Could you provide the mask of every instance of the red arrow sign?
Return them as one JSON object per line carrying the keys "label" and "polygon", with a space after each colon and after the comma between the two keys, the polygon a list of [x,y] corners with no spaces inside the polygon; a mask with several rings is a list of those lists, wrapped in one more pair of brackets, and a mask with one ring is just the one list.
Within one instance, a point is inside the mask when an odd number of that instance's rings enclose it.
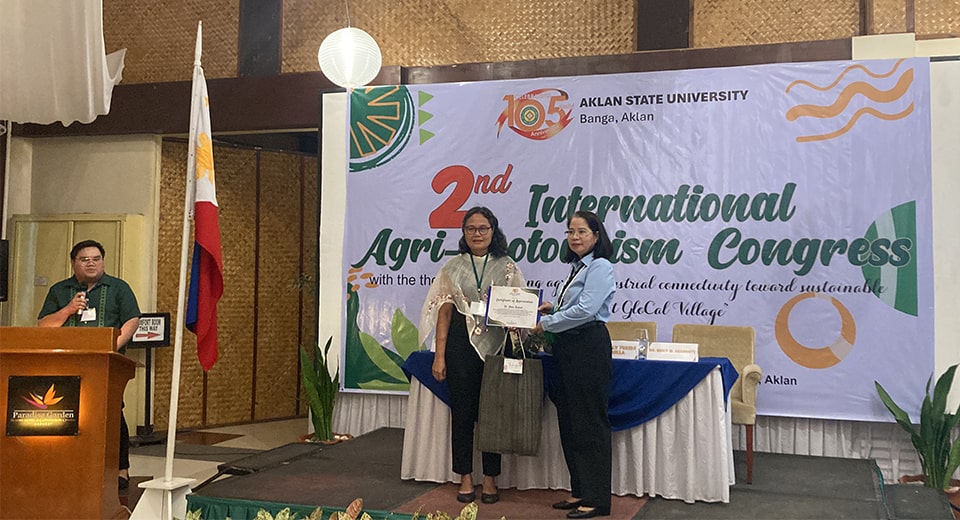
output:
{"label": "red arrow sign", "polygon": [[148,332],[146,333],[139,333],[135,334],[135,338],[138,339],[151,339],[162,336],[161,335],[161,333]]}

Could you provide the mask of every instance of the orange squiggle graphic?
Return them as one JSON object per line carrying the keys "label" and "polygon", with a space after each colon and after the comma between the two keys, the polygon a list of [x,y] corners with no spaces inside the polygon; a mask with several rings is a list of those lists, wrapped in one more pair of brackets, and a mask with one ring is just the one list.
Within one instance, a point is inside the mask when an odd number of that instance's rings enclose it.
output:
{"label": "orange squiggle graphic", "polygon": [[790,121],[806,116],[818,118],[835,117],[844,111],[853,97],[860,94],[873,101],[881,103],[889,103],[901,97],[907,92],[913,81],[913,69],[909,69],[900,78],[895,86],[884,92],[865,82],[856,82],[845,87],[832,105],[824,106],[806,104],[796,106],[787,111],[786,118]]}
{"label": "orange squiggle graphic", "polygon": [[804,80],[796,80],[788,85],[785,93],[789,93],[793,86],[798,85],[805,85],[816,90],[821,91],[829,90],[836,86],[844,77],[848,73],[857,69],[864,71],[868,75],[874,78],[885,78],[891,76],[905,59],[901,59],[896,62],[891,70],[882,74],[874,73],[864,66],[859,64],[850,66],[846,69],[829,85],[825,87],[819,87],[808,81]]}
{"label": "orange squiggle graphic", "polygon": [[806,136],[801,136],[796,138],[796,142],[810,142],[828,140],[844,134],[849,131],[852,127],[862,115],[868,114],[883,120],[890,121],[904,118],[913,112],[914,105],[912,102],[906,109],[896,114],[889,114],[883,113],[871,107],[865,107],[860,109],[856,112],[848,123],[838,130],[830,133],[818,135]]}

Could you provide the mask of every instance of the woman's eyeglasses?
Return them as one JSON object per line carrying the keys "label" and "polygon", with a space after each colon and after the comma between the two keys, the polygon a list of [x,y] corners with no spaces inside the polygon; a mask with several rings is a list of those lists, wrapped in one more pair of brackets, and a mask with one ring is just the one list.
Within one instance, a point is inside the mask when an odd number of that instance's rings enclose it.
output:
{"label": "woman's eyeglasses", "polygon": [[462,229],[466,235],[473,235],[478,234],[484,236],[491,231],[492,227],[488,226],[483,226],[479,227],[470,226]]}
{"label": "woman's eyeglasses", "polygon": [[569,229],[564,232],[568,237],[575,236],[579,238],[584,238],[596,232],[589,229],[582,228],[577,230]]}

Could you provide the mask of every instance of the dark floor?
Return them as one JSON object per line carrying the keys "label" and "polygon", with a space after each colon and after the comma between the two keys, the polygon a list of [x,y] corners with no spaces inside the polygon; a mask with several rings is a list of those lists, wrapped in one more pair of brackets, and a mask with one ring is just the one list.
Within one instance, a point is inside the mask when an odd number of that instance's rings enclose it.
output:
{"label": "dark floor", "polygon": [[[687,503],[659,498],[615,497],[612,519],[855,519],[954,519],[950,506],[943,494],[915,485],[884,486],[875,461],[865,460],[755,453],[753,485],[738,479],[728,504]],[[462,505],[455,501],[455,486],[399,480],[403,429],[382,429],[333,446],[307,446],[289,445],[265,452],[217,452],[213,460],[224,460],[219,469],[227,476],[193,489],[195,494],[211,498],[233,498],[292,504],[343,507],[362,496],[365,509],[409,514],[423,505],[422,513],[442,510],[456,516]],[[541,518],[563,518],[563,512],[550,510],[547,504],[565,497],[565,492],[544,490],[528,491],[503,490],[501,502],[493,506],[480,504],[478,519],[506,517],[511,520]],[[743,452],[735,452],[737,477],[745,475]],[[128,496],[128,507],[134,508],[136,490]]]}
{"label": "dark floor", "polygon": [[916,490],[919,486],[885,486],[875,461],[869,460],[759,453],[755,453],[753,483],[747,485],[742,478],[746,471],[744,452],[735,452],[737,482],[731,489],[730,504],[685,503],[673,500],[653,499],[639,513],[636,519],[759,519],[780,520],[833,519],[896,519],[953,520],[951,509],[943,494],[920,492],[903,493],[899,501],[891,499],[891,492],[897,497],[902,489]]}
{"label": "dark floor", "polygon": [[326,447],[319,446],[283,464],[276,464],[251,474],[218,480],[196,491],[204,496],[261,500],[284,503],[312,505],[324,505],[344,507],[358,497],[362,497],[366,508],[387,511],[431,489],[436,485],[399,480],[403,430],[383,428],[346,442]]}

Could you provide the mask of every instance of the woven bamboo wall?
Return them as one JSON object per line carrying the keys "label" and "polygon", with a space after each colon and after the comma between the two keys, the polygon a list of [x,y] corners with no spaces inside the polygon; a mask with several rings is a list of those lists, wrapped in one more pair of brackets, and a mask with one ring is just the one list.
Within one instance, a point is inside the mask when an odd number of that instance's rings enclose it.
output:
{"label": "woven bamboo wall", "polygon": [[124,84],[191,80],[198,20],[203,22],[203,65],[206,78],[229,77],[236,76],[237,66],[239,23],[239,2],[235,0],[193,0],[170,2],[147,0],[107,0],[103,4],[104,41],[107,53],[127,47],[123,77]]}
{"label": "woven bamboo wall", "polygon": [[[158,232],[158,267],[157,310],[171,313],[171,336],[176,334],[178,290],[185,181],[187,157],[187,148],[185,144],[173,144],[166,142],[162,145],[161,166],[160,217]],[[182,346],[184,360],[181,364],[181,379],[179,391],[178,424],[200,424],[202,413],[202,395],[202,371],[196,358],[196,341],[193,335],[184,333]],[[162,432],[169,423],[169,407],[173,353],[172,348],[155,349],[154,366],[155,373],[154,390],[154,425]]]}
{"label": "woven bamboo wall", "polygon": [[915,17],[916,31],[918,35],[941,36],[948,35],[956,37],[960,35],[960,0],[916,0]]}
{"label": "woven bamboo wall", "polygon": [[701,48],[847,38],[855,36],[859,33],[859,0],[696,0],[694,4],[693,23],[693,47]]}
{"label": "woven bamboo wall", "polygon": [[[318,338],[316,327],[318,300],[318,295],[316,289],[316,275],[318,268],[318,236],[319,224],[318,217],[319,193],[318,161],[314,158],[303,158],[303,195],[302,229],[304,230],[302,251],[303,259],[303,288],[301,292],[303,296],[301,315],[301,340],[303,345],[310,346],[314,345],[321,341],[326,341],[326,338]],[[308,407],[302,385],[297,408],[298,415],[307,413]]]}
{"label": "woven bamboo wall", "polygon": [[[516,60],[630,53],[635,47],[636,2],[632,0],[610,0],[585,2],[581,0],[556,0],[550,3],[525,0],[352,0],[350,4],[350,25],[366,30],[377,40],[382,49],[384,65],[423,66],[459,63]],[[313,0],[285,0],[284,5],[283,48],[283,72],[318,71],[316,52],[324,37],[332,31],[347,26],[343,3],[332,2],[321,12]]]}
{"label": "woven bamboo wall", "polygon": [[255,420],[296,415],[296,402],[298,394],[299,336],[299,305],[300,293],[294,285],[300,275],[301,246],[300,239],[300,204],[301,198],[300,177],[300,157],[292,155],[275,153],[261,153],[260,167],[259,200],[261,208],[259,214],[260,253],[257,265],[257,316],[256,395]]}
{"label": "woven bamboo wall", "polygon": [[[298,344],[316,341],[312,332],[317,300],[311,291],[301,291],[293,286],[303,269],[315,269],[316,227],[316,158],[215,146],[214,150],[224,269],[224,294],[219,305],[219,359],[205,378],[197,360],[195,336],[184,333],[178,418],[178,429],[295,416],[306,412],[299,402]],[[186,143],[164,141],[162,155],[162,173],[158,307],[176,314],[186,153]],[[172,349],[158,349],[156,364],[156,412],[153,424],[161,430],[168,426]]]}
{"label": "woven bamboo wall", "polygon": [[[350,24],[370,32],[381,46],[385,65],[415,66],[629,53],[635,49],[636,0],[608,0],[596,2],[561,0],[548,4],[523,0],[355,0],[351,2]],[[104,31],[107,50],[128,47],[124,82],[135,83],[190,79],[197,20],[204,20],[203,67],[208,78],[236,76],[239,7],[236,0],[188,1],[175,4],[137,0],[113,0],[104,4]],[[694,0],[693,46],[710,47],[846,38],[859,34],[859,0]],[[345,6],[338,1],[286,0],[283,7],[282,44],[282,72],[317,71],[316,52],[325,35],[346,25]],[[915,29],[919,37],[960,33],[960,0],[914,0]],[[906,0],[873,0],[873,32],[877,34],[905,32],[907,24]]]}
{"label": "woven bamboo wall", "polygon": [[[421,66],[463,63],[632,53],[636,46],[637,0],[558,0],[548,3],[525,0],[351,0],[350,23],[371,33],[381,46],[384,65]],[[107,51],[128,48],[123,82],[132,83],[190,80],[197,20],[204,21],[203,63],[207,79],[236,76],[239,9],[237,0],[189,0],[175,3],[138,0],[113,0],[104,3],[104,34]],[[694,0],[692,41],[695,48],[847,38],[859,35],[860,0]],[[285,0],[283,6],[281,70],[285,73],[317,71],[316,51],[326,35],[347,25],[344,4],[338,0]],[[919,37],[960,33],[960,0],[873,0],[873,34],[906,32],[907,2],[914,1],[915,28]]]}
{"label": "woven bamboo wall", "polygon": [[906,17],[906,1],[902,0],[873,0],[873,27],[872,29],[874,34],[884,34],[901,33],[906,31],[907,24]]}

